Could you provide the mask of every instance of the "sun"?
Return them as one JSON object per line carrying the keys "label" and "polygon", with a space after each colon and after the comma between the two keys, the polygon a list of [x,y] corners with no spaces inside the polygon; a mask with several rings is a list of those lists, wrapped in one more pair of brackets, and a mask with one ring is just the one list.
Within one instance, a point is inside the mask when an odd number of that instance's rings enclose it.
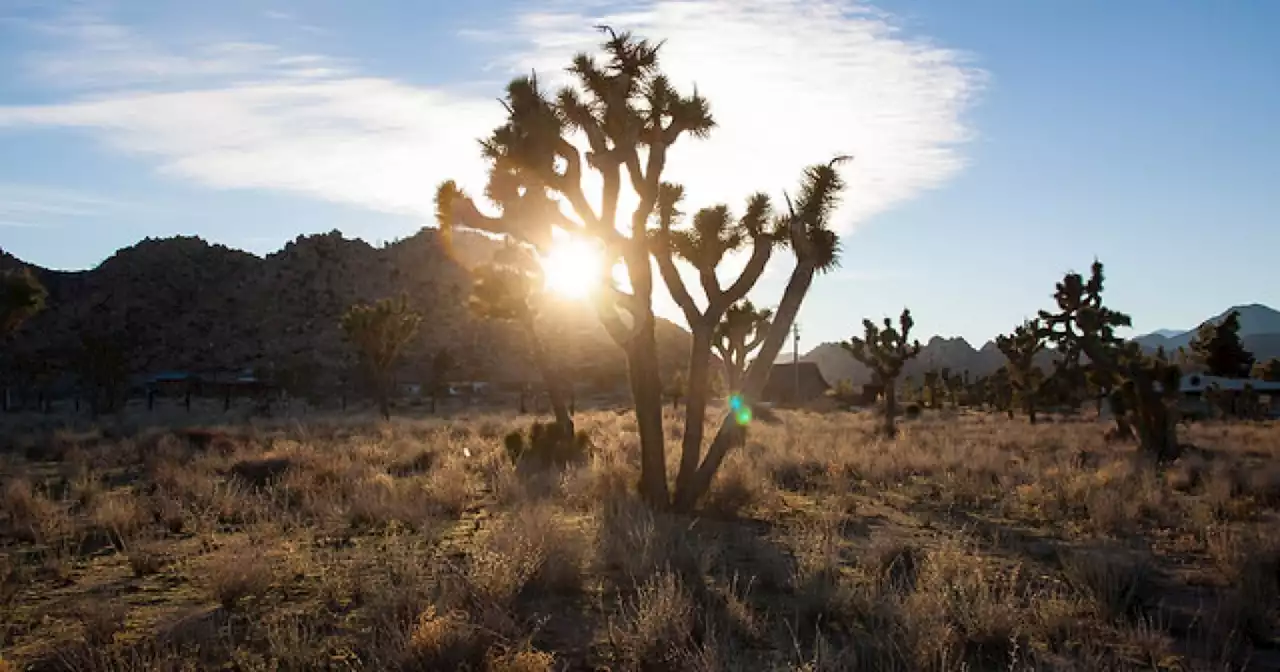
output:
{"label": "sun", "polygon": [[601,281],[602,261],[600,252],[586,241],[576,238],[565,238],[555,242],[547,254],[541,258],[545,286],[548,290],[569,298],[586,298]]}

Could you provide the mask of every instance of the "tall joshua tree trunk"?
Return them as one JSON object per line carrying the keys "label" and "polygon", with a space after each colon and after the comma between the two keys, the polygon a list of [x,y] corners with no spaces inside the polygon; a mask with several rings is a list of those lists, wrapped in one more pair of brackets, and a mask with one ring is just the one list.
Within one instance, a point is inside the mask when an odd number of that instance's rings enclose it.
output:
{"label": "tall joshua tree trunk", "polygon": [[532,341],[535,363],[546,385],[548,396],[560,437],[564,440],[570,440],[574,436],[575,430],[574,422],[569,407],[569,394],[563,376],[553,367],[542,339],[538,336],[532,319],[528,319],[525,324]]}
{"label": "tall joshua tree trunk", "polygon": [[897,411],[896,388],[896,380],[891,380],[885,385],[884,392],[885,399],[884,432],[887,437],[893,437],[897,435],[896,420]]}

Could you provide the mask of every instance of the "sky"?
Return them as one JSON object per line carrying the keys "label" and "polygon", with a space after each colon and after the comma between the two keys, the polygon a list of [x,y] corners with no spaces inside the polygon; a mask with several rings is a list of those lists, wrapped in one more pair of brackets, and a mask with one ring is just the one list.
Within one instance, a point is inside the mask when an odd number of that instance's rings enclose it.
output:
{"label": "sky", "polygon": [[[1053,286],[1067,270],[1085,271],[1096,256],[1107,265],[1109,304],[1134,316],[1134,333],[1193,326],[1235,304],[1280,304],[1273,267],[1279,246],[1280,104],[1280,4],[1264,0],[1166,2],[1162,0],[880,0],[586,0],[427,2],[404,0],[225,0],[218,2],[0,0],[0,248],[30,263],[57,269],[85,269],[145,237],[184,234],[266,255],[301,234],[338,230],[377,244],[411,235],[432,220],[434,186],[448,177],[479,194],[485,172],[476,141],[502,120],[501,89],[511,77],[535,70],[545,82],[560,82],[570,56],[599,42],[592,26],[605,23],[665,41],[663,63],[679,88],[707,95],[720,127],[706,140],[682,140],[672,150],[667,177],[686,185],[689,209],[724,202],[740,213],[748,194],[793,192],[803,167],[848,153],[846,196],[833,221],[844,243],[841,268],[817,279],[800,315],[802,350],[860,333],[861,320],[912,310],[918,337],[963,336],[976,346],[1051,305]],[[751,295],[757,304],[776,305],[791,261],[780,253]],[[654,298],[658,314],[679,318],[661,287]]]}

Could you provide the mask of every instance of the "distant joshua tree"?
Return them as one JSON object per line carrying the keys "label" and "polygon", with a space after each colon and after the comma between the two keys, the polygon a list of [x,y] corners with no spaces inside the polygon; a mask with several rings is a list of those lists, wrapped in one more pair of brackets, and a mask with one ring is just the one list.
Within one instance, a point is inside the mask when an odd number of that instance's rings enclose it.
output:
{"label": "distant joshua tree", "polygon": [[[533,351],[535,365],[545,384],[555,419],[556,436],[563,441],[571,441],[575,434],[574,422],[569,408],[571,393],[562,368],[555,367],[539,329],[544,296],[542,272],[534,251],[510,240],[491,264],[473,270],[473,285],[470,305],[473,312],[483,318],[513,321],[523,329]],[[441,221],[446,227],[449,221],[445,218]]]}
{"label": "distant joshua tree", "polygon": [[15,332],[28,319],[43,309],[47,298],[47,291],[35,276],[26,267],[19,270],[11,270],[0,273],[0,339],[4,339]]}
{"label": "distant joshua tree", "polygon": [[441,348],[434,353],[431,362],[431,381],[430,385],[431,401],[430,410],[433,414],[437,412],[438,397],[448,393],[449,377],[457,369],[457,363],[451,352],[447,349]]}
{"label": "distant joshua tree", "polygon": [[1049,331],[1048,338],[1064,351],[1077,347],[1089,360],[1091,366],[1118,381],[1110,396],[1117,432],[1123,438],[1136,438],[1142,450],[1161,461],[1175,459],[1179,452],[1176,431],[1178,390],[1181,378],[1180,368],[1164,357],[1146,355],[1138,344],[1125,341],[1114,334],[1115,328],[1131,326],[1131,318],[1104,305],[1102,297],[1104,278],[1102,262],[1094,260],[1087,282],[1079,273],[1068,273],[1056,286],[1055,296],[1058,312],[1040,310],[1039,315]]}
{"label": "distant joshua tree", "polygon": [[351,306],[341,319],[341,325],[348,339],[356,346],[361,362],[372,379],[380,412],[384,419],[390,419],[390,407],[389,403],[392,368],[404,347],[416,332],[421,321],[422,316],[408,307],[407,296],[403,295],[398,300],[382,299],[373,304],[359,303]]}
{"label": "distant joshua tree", "polygon": [[768,309],[758,309],[748,300],[744,300],[728,308],[715,332],[714,346],[723,363],[726,374],[725,382],[731,394],[736,393],[747,368],[747,357],[762,345],[770,329],[772,317],[772,311]]}
{"label": "distant joshua tree", "polygon": [[1047,385],[1049,379],[1035,363],[1036,356],[1046,348],[1046,330],[1037,318],[1021,324],[1011,335],[1000,335],[996,337],[996,344],[1008,361],[1009,380],[1026,413],[1031,424],[1036,424],[1037,403]]}
{"label": "distant joshua tree", "polygon": [[864,319],[864,338],[853,337],[840,345],[854,357],[871,370],[876,383],[883,385],[885,404],[883,432],[887,437],[895,437],[897,432],[895,423],[896,409],[895,382],[906,362],[918,355],[922,349],[919,341],[907,341],[914,322],[908,309],[904,309],[899,318],[896,330],[890,318],[884,318],[882,328],[869,319]]}

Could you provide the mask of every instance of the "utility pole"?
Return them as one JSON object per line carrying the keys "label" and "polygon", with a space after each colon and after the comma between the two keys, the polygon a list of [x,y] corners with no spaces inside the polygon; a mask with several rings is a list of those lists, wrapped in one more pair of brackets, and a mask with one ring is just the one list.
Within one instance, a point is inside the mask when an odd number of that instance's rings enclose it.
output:
{"label": "utility pole", "polygon": [[793,358],[794,380],[794,398],[795,403],[800,403],[800,373],[798,347],[800,336],[800,326],[798,322],[793,324],[792,335],[793,333]]}

